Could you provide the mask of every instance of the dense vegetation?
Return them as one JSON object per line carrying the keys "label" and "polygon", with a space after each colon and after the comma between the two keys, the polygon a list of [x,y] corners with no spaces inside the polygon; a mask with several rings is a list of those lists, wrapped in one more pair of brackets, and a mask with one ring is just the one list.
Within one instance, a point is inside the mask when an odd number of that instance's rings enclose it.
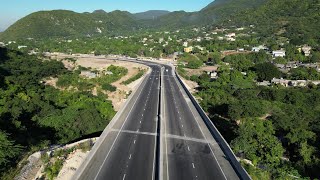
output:
{"label": "dense vegetation", "polygon": [[94,96],[90,93],[83,91],[60,91],[50,86],[46,86],[41,83],[44,78],[62,76],[68,73],[61,62],[55,61],[42,61],[33,56],[26,55],[20,52],[8,50],[4,48],[0,48],[0,173],[3,178],[12,179],[12,173],[11,168],[16,166],[16,164],[27,152],[34,151],[55,143],[66,143],[102,130],[108,123],[115,114],[111,102],[106,100],[104,96]]}
{"label": "dense vegetation", "polygon": [[[241,157],[251,160],[253,164],[257,168],[246,166],[250,174],[256,179],[289,179],[293,176],[300,177],[308,177],[315,178],[319,175],[318,171],[320,167],[319,145],[320,135],[320,92],[320,86],[312,86],[304,88],[287,88],[277,85],[270,87],[256,86],[255,82],[258,80],[270,80],[270,77],[283,76],[283,74],[269,62],[261,62],[254,64],[253,59],[247,57],[248,65],[243,66],[239,66],[238,61],[232,61],[232,59],[241,58],[242,54],[238,57],[231,57],[222,59],[231,62],[231,68],[221,64],[218,73],[219,78],[213,81],[206,73],[199,76],[190,76],[191,80],[198,82],[199,88],[196,96],[201,99],[201,105],[208,112],[210,117],[223,135],[231,145],[236,154]],[[178,72],[185,76],[184,70],[179,67]],[[240,73],[244,71],[247,73]]]}
{"label": "dense vegetation", "polygon": [[319,43],[319,35],[318,31],[320,27],[320,16],[319,12],[320,8],[319,0],[284,0],[280,1],[274,0],[267,0],[264,4],[255,9],[250,11],[246,11],[236,14],[232,14],[228,20],[232,18],[232,21],[226,22],[225,20],[225,24],[235,25],[239,26],[244,25],[254,25],[258,28],[259,34],[263,37],[261,38],[273,37],[277,35],[281,35],[290,39],[290,42],[295,45],[308,44],[312,46]]}

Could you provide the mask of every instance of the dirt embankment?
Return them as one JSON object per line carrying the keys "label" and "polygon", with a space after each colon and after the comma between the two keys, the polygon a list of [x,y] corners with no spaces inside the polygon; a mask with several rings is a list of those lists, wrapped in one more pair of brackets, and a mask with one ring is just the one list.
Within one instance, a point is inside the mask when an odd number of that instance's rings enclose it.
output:
{"label": "dirt embankment", "polygon": [[[139,72],[139,69],[145,69],[146,71],[150,68],[148,66],[137,63],[122,61],[108,59],[102,56],[84,55],[69,55],[57,53],[58,54],[50,55],[51,59],[61,60],[67,69],[72,69],[77,66],[80,66],[93,69],[100,71],[105,70],[108,66],[112,65],[124,67],[128,69],[127,75],[123,77],[119,80],[111,84],[118,89],[114,92],[107,92],[108,99],[112,101],[115,110],[118,111],[124,103],[127,97],[136,87],[138,83],[142,78],[139,79],[133,82],[128,85],[121,84],[122,82],[127,80],[135,75]],[[53,78],[46,81],[46,84],[56,87],[55,85],[58,80]],[[94,89],[92,93],[96,96],[96,89]],[[67,58],[71,58],[75,61],[65,60]]]}

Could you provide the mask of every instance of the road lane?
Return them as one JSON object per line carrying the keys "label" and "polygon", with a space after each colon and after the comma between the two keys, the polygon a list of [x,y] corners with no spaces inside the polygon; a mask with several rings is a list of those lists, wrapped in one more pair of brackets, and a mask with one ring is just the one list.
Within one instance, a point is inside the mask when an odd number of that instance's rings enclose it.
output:
{"label": "road lane", "polygon": [[215,157],[211,146],[204,135],[188,104],[188,100],[190,101],[186,95],[181,92],[181,87],[179,87],[170,67],[165,67],[169,70],[164,73],[165,109],[166,130],[165,134],[167,143],[166,147],[167,165],[167,174],[168,176],[163,179],[179,179],[183,180],[194,179],[227,179],[219,163]]}

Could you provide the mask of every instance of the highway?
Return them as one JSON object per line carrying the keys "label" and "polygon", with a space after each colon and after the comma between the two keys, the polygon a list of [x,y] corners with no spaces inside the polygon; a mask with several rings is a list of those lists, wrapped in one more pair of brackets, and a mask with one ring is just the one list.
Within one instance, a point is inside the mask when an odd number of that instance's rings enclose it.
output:
{"label": "highway", "polygon": [[99,148],[99,151],[82,174],[79,178],[84,180],[91,179],[103,180],[101,179],[120,180],[128,179],[137,180],[152,180],[155,176],[156,145],[157,125],[158,101],[160,74],[160,67],[156,65],[150,65],[152,72],[145,78],[137,92],[137,95],[131,100],[132,104],[129,104],[129,108],[124,112],[110,130],[103,143]]}
{"label": "highway", "polygon": [[123,108],[105,130],[91,151],[84,163],[77,171],[74,179],[84,180],[91,179],[100,180],[104,179],[117,180],[151,180],[155,179],[166,180],[201,180],[212,179],[223,180],[230,179],[235,180],[240,179],[232,165],[211,133],[175,75],[171,65],[158,64],[139,61],[147,65],[153,70],[146,77]]}

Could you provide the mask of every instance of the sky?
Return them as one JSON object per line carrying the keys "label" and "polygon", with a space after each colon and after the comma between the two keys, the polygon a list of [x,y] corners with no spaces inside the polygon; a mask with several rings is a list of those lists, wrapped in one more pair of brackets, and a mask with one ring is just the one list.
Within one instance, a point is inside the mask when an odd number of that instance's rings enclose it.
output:
{"label": "sky", "polygon": [[128,11],[133,13],[146,11],[149,10],[164,10],[175,11],[182,10],[190,12],[193,11],[199,11],[214,0],[0,0],[0,32],[4,30],[16,21],[25,16],[33,12],[44,10],[49,10],[62,9],[71,10],[77,12],[91,12],[98,9],[102,9],[108,12],[115,10],[123,10]]}

